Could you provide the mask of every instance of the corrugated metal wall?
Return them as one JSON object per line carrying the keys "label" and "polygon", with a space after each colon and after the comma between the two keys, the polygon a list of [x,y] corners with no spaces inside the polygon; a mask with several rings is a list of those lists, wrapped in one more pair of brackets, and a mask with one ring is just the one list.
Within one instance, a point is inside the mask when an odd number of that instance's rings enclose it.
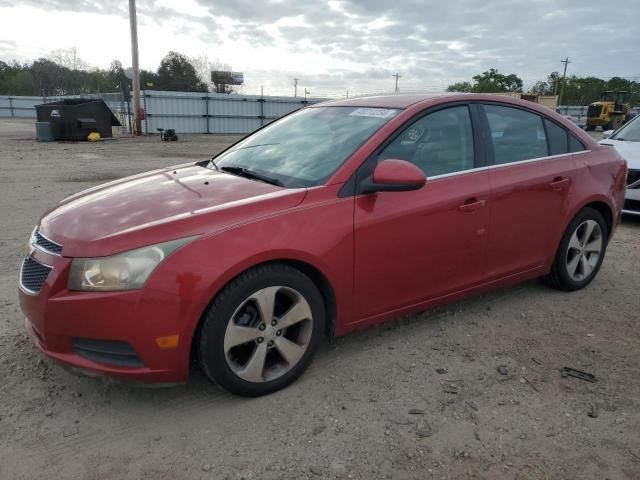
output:
{"label": "corrugated metal wall", "polygon": [[[572,121],[574,121],[578,126],[582,127],[586,127],[586,118],[588,106],[561,106],[556,108],[560,114],[571,117]],[[640,107],[632,107],[632,112],[636,115],[640,114]]]}
{"label": "corrugated metal wall", "polygon": [[[274,120],[290,112],[311,104],[326,100],[321,98],[287,97],[280,97],[252,95],[155,91],[142,91],[142,103],[146,117],[142,127],[146,134],[157,134],[157,128],[174,129],[179,133],[249,133]],[[11,96],[0,96],[0,117],[35,118],[35,105],[65,98],[78,98],[78,96],[61,97]],[[118,117],[123,125],[129,126],[128,118],[132,106],[123,100],[121,94],[98,94],[84,96],[84,98],[102,98]]]}
{"label": "corrugated metal wall", "polygon": [[[181,92],[151,91],[142,91],[142,103],[147,116],[142,128],[148,134],[157,134],[157,128],[173,128],[179,133],[249,133],[274,120],[290,112],[305,106],[325,100],[320,98],[282,97],[251,95]],[[64,98],[78,98],[78,96],[62,97],[50,97],[0,96],[0,117],[35,118],[35,105]],[[121,93],[88,95],[83,98],[102,98],[118,117],[123,125],[123,131],[129,131],[131,105],[123,100]],[[569,116],[581,127],[585,126],[587,106],[563,106],[558,108],[561,114]],[[640,114],[640,108],[636,107],[634,111]]]}
{"label": "corrugated metal wall", "polygon": [[248,133],[292,111],[324,100],[319,98],[281,97],[250,95],[153,91],[143,91],[143,106],[146,118],[144,126],[145,132],[149,134],[156,133],[158,128],[172,128],[181,133]]}

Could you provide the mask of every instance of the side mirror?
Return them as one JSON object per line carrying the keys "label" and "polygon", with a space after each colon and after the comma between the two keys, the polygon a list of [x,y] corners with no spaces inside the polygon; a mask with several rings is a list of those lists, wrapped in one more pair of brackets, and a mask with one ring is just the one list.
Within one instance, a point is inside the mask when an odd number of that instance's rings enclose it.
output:
{"label": "side mirror", "polygon": [[614,132],[614,130],[605,130],[607,131],[603,131],[603,139],[609,138]]}
{"label": "side mirror", "polygon": [[413,164],[404,160],[388,159],[381,162],[376,166],[371,177],[366,179],[363,183],[361,193],[368,193],[388,191],[410,191],[420,189],[426,182],[426,177],[422,170]]}

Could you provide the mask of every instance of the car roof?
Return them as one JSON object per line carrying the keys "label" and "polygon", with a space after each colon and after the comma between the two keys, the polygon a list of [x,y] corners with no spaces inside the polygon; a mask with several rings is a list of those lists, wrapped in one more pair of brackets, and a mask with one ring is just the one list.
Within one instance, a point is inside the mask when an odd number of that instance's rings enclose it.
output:
{"label": "car roof", "polygon": [[375,95],[358,97],[336,100],[332,100],[316,104],[313,106],[337,106],[360,107],[397,108],[404,109],[410,106],[423,101],[439,97],[454,97],[462,94],[459,93],[419,93],[399,94]]}

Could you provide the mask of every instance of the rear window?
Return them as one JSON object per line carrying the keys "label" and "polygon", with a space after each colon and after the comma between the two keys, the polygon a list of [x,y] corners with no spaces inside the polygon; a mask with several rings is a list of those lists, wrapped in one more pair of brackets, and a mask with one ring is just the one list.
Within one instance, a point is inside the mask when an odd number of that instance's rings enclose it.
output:
{"label": "rear window", "polygon": [[579,140],[574,136],[570,134],[569,137],[569,148],[571,153],[576,152],[585,151],[586,149],[585,145]]}
{"label": "rear window", "polygon": [[546,119],[544,121],[546,129],[549,146],[549,155],[559,155],[568,153],[568,134],[565,129]]}
{"label": "rear window", "polygon": [[539,115],[526,111],[511,107],[491,105],[484,105],[494,146],[495,164],[502,164],[522,161],[530,159],[545,157],[549,155],[542,119]]}

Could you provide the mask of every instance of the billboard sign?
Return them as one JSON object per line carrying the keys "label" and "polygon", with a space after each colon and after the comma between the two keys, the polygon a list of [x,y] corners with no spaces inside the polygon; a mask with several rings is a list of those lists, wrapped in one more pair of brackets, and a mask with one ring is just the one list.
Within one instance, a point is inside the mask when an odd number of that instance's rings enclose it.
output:
{"label": "billboard sign", "polygon": [[214,84],[233,85],[242,85],[244,82],[244,76],[243,72],[221,71],[211,71],[211,80]]}

